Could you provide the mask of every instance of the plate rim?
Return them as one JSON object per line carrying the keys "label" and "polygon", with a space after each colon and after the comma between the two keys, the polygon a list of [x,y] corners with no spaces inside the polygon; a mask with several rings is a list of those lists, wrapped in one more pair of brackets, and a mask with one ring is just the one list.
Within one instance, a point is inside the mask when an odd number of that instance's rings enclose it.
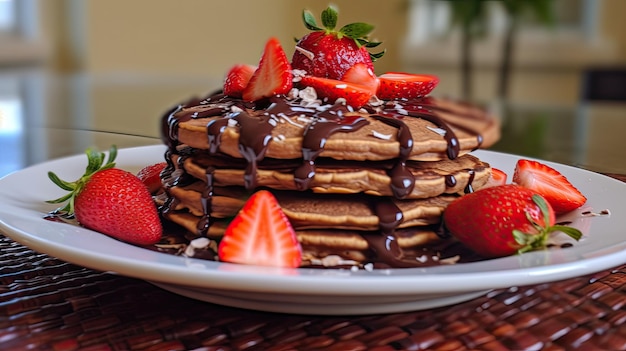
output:
{"label": "plate rim", "polygon": [[[148,250],[123,243],[83,228],[73,228],[79,235],[88,232],[116,248],[122,246],[134,250],[148,251],[152,261],[141,262],[137,260],[78,251],[16,227],[6,219],[10,216],[4,212],[12,207],[3,202],[0,206],[0,227],[6,236],[34,250],[73,263],[93,269],[108,271],[140,279],[170,284],[237,291],[276,292],[305,295],[352,295],[357,296],[450,293],[459,293],[549,282],[583,275],[614,267],[625,262],[626,238],[622,239],[615,251],[605,255],[588,258],[578,262],[570,262],[525,268],[504,269],[487,272],[472,272],[472,268],[482,262],[454,266],[468,267],[457,272],[447,272],[445,267],[438,267],[377,270],[373,272],[360,271],[354,272],[333,269],[325,270],[305,268],[289,269],[236,265],[182,257]],[[46,167],[52,168],[78,161],[84,163],[83,155],[74,155],[51,160],[28,167],[0,178],[0,194],[7,192],[3,187],[7,180],[37,171]],[[145,146],[119,149],[118,162],[122,168],[130,168],[129,160],[133,160],[133,155],[155,154],[162,159],[165,146],[160,145]],[[600,179],[610,185],[620,188],[626,195],[626,183],[595,172],[548,161],[542,161],[550,165],[596,179]],[[491,156],[509,158],[533,158],[487,150],[478,150],[474,152],[480,159]],[[518,256],[538,258],[549,250]],[[500,264],[512,258],[506,257],[485,262]],[[49,222],[45,224],[58,228],[67,224]],[[325,289],[319,289],[320,284],[326,284]],[[378,284],[382,278],[386,284]],[[26,206],[25,210],[34,210]]]}

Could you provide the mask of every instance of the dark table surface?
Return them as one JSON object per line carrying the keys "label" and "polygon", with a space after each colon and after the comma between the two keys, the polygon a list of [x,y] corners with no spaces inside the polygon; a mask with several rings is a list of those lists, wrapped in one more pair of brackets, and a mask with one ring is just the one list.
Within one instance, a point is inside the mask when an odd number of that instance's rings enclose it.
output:
{"label": "dark table surface", "polygon": [[[470,301],[442,308],[379,315],[341,316],[289,315],[224,307],[179,296],[144,281],[81,267],[32,250],[0,233],[0,350],[386,350],[463,350],[467,349],[500,350],[544,349],[549,350],[626,350],[626,259],[607,270],[562,281],[494,290]],[[19,95],[21,107],[2,110],[13,124],[5,124],[0,139],[0,149],[4,150],[0,162],[0,176],[49,159],[81,153],[90,145],[105,149],[112,143],[122,147],[159,144],[157,123],[160,111],[185,98],[189,90],[197,91],[202,82],[167,84],[163,81],[141,84],[120,80],[94,80],[82,77],[59,81],[38,77],[25,79],[26,94]],[[503,137],[493,150],[534,157],[584,168],[626,181],[626,156],[622,143],[626,122],[626,104],[597,104],[573,106],[509,106],[500,110],[503,121]]]}

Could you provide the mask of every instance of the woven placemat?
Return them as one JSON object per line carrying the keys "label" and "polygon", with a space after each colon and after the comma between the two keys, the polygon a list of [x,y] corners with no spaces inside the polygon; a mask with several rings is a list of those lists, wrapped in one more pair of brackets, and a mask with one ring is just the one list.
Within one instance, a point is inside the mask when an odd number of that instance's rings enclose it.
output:
{"label": "woven placemat", "polygon": [[463,350],[468,349],[491,350],[515,350],[536,349],[559,350],[626,350],[626,265],[592,275],[553,283],[498,290],[466,303],[431,310],[383,315],[339,317],[285,315],[236,309],[197,301],[170,293],[143,281],[96,271],[73,265],[34,251],[0,235],[0,350],[328,350]]}

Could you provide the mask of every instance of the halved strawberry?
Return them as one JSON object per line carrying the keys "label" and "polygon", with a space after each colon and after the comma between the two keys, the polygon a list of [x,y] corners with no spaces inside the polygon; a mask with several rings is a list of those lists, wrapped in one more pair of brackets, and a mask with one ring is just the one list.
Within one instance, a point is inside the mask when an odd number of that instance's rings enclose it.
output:
{"label": "halved strawberry", "polygon": [[505,185],[507,181],[508,176],[505,172],[499,169],[491,167],[491,174],[485,187],[489,187],[501,185]]}
{"label": "halved strawberry", "polygon": [[433,75],[416,74],[393,72],[383,74],[378,77],[379,81],[379,87],[376,94],[378,98],[385,100],[389,100],[405,98],[414,98],[424,96],[430,93],[435,88],[439,81],[438,77]]}
{"label": "halved strawberry", "polygon": [[259,190],[251,196],[227,228],[219,245],[218,254],[221,261],[228,262],[255,265],[299,268],[301,261],[301,247],[296,237],[295,232],[286,216],[283,212],[273,194],[265,190]]}
{"label": "halved strawberry", "polygon": [[165,168],[167,162],[162,162],[150,165],[143,168],[137,173],[137,177],[145,184],[151,194],[153,194],[160,190],[162,186],[160,175],[161,171]]}
{"label": "halved strawberry", "polygon": [[523,159],[519,159],[516,165],[513,177],[513,182],[535,191],[544,197],[551,205],[554,209],[555,213],[560,214],[568,212],[580,207],[586,202],[586,198],[565,176],[555,169],[537,161]]}
{"label": "halved strawberry", "polygon": [[335,103],[337,99],[344,98],[347,104],[355,108],[359,108],[367,103],[373,95],[372,88],[358,84],[331,79],[311,76],[303,76],[300,82],[301,85],[311,87],[316,90],[318,97],[326,100],[331,103]]}
{"label": "halved strawberry", "polygon": [[230,69],[226,75],[223,87],[223,92],[224,94],[232,97],[241,98],[244,90],[248,84],[253,74],[257,68],[256,66],[245,64],[236,64]]}
{"label": "halved strawberry", "polygon": [[379,82],[373,71],[367,64],[363,63],[357,63],[346,71],[344,75],[340,80],[346,82],[353,83],[370,88],[373,96],[375,94],[378,88]]}
{"label": "halved strawberry", "polygon": [[293,86],[293,76],[290,63],[278,39],[274,38],[270,38],[266,44],[258,67],[254,72],[242,94],[243,99],[249,101],[256,101],[276,95],[287,94]]}

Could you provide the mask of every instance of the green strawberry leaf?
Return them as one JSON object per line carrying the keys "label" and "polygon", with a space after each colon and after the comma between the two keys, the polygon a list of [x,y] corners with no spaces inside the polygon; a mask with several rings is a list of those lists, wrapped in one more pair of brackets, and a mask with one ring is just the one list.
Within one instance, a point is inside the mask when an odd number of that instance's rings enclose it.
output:
{"label": "green strawberry leaf", "polygon": [[551,227],[551,231],[560,231],[564,233],[574,239],[578,241],[582,238],[582,232],[576,228],[571,227],[562,225],[556,225]]}
{"label": "green strawberry leaf", "polygon": [[[321,16],[322,23],[324,28],[320,28],[317,23],[313,14],[308,10],[303,10],[302,14],[302,18],[306,28],[312,31],[325,31],[325,34],[330,34],[334,35],[339,39],[346,37],[354,40],[358,48],[365,46],[367,48],[371,48],[379,46],[382,42],[369,42],[367,36],[373,31],[374,26],[369,24],[360,22],[348,24],[337,31],[336,29],[338,18],[338,10],[332,5],[322,11]],[[373,62],[381,58],[385,53],[385,51],[377,53],[369,53],[370,58]],[[301,39],[295,38],[296,43]]]}
{"label": "green strawberry leaf", "polygon": [[[366,40],[365,41],[363,44],[365,47],[369,48],[373,48],[378,46],[382,44],[382,42],[370,42]],[[359,41],[361,41],[360,39]]]}
{"label": "green strawberry leaf", "polygon": [[76,188],[76,183],[74,182],[69,182],[61,180],[54,172],[48,172],[48,176],[51,181],[56,184],[62,189],[68,191],[72,191]]}
{"label": "green strawberry leaf", "polygon": [[306,10],[304,10],[302,15],[303,21],[305,25],[306,28],[313,31],[319,31],[323,29],[319,27],[318,27],[314,16],[310,11]]}
{"label": "green strawberry leaf", "polygon": [[337,22],[338,14],[337,10],[331,6],[328,7],[328,8],[323,11],[322,10],[321,17],[322,23],[324,27],[328,30],[333,30],[336,26]]}
{"label": "green strawberry leaf", "polygon": [[45,202],[50,203],[61,203],[66,201],[70,199],[72,195],[72,193],[68,193],[63,196],[54,200],[48,200]]}
{"label": "green strawberry leaf", "polygon": [[519,230],[515,229],[512,233],[516,243],[520,245],[525,247],[528,245],[529,241],[528,239],[529,235]]}
{"label": "green strawberry leaf", "polygon": [[105,163],[105,153],[96,151],[96,150],[90,148],[85,151],[88,159],[87,166],[84,174],[77,180],[73,182],[68,182],[61,179],[53,172],[48,172],[48,176],[51,181],[62,189],[70,192],[58,199],[45,201],[48,203],[60,203],[68,201],[67,205],[57,210],[68,213],[66,214],[71,216],[74,212],[74,202],[75,198],[82,190],[84,186],[89,180],[92,175],[96,172],[114,167],[115,165],[114,161],[117,155],[117,149],[115,145],[112,145]]}
{"label": "green strawberry leaf", "polygon": [[342,27],[339,32],[350,38],[354,39],[366,37],[374,28],[374,26],[366,23],[359,22],[355,23],[348,24]]}
{"label": "green strawberry leaf", "polygon": [[115,166],[114,160],[116,159],[117,155],[117,147],[114,145],[112,145],[109,150],[109,153],[105,167],[110,168],[114,166]]}
{"label": "green strawberry leaf", "polygon": [[370,57],[374,62],[382,57],[383,57],[386,52],[386,50],[381,51],[383,52],[375,53],[370,53]]}
{"label": "green strawberry leaf", "polygon": [[[518,230],[513,230],[513,235],[515,242],[522,246],[518,251],[518,253],[522,253],[545,247],[546,242],[549,234],[556,231],[560,231],[566,234],[576,240],[579,240],[582,236],[582,232],[575,228],[562,225],[556,225],[545,227],[540,225],[532,219],[531,215],[526,211],[526,217],[537,231],[537,234],[528,234]],[[537,205],[542,213],[544,221],[544,225],[548,225],[550,222],[550,212],[546,200],[541,196],[535,193],[532,197],[533,202]]]}
{"label": "green strawberry leaf", "polygon": [[549,211],[547,203],[543,197],[535,193],[532,197],[533,202],[538,206],[542,213],[544,218],[544,223],[546,224],[550,223]]}
{"label": "green strawberry leaf", "polygon": [[86,168],[85,174],[91,174],[101,167],[104,161],[104,159],[105,155],[90,148],[85,151],[87,152],[86,153],[88,158],[88,164]]}

